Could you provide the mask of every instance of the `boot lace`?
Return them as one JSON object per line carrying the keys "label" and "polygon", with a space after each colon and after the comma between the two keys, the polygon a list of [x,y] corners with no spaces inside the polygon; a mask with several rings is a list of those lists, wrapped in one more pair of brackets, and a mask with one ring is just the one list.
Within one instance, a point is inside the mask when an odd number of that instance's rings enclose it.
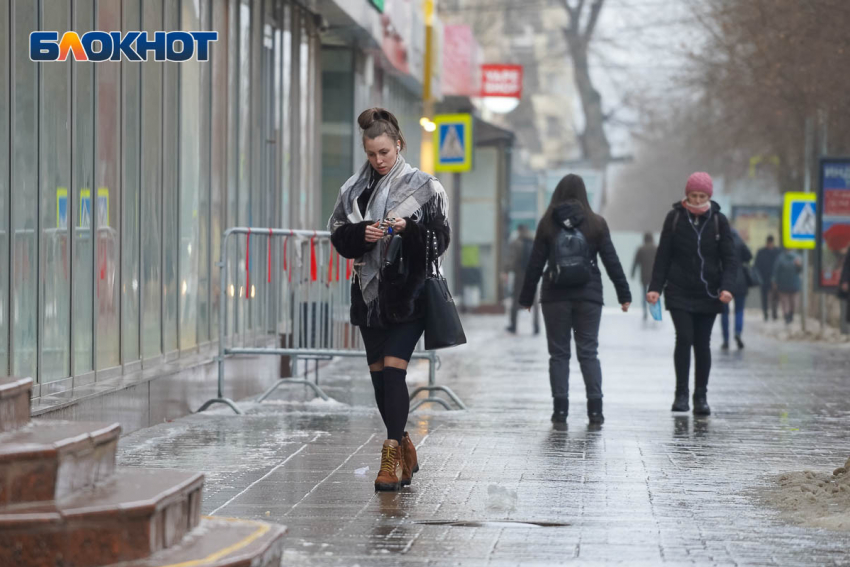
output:
{"label": "boot lace", "polygon": [[389,446],[384,446],[382,449],[381,468],[381,472],[386,472],[391,474],[395,472],[397,448]]}

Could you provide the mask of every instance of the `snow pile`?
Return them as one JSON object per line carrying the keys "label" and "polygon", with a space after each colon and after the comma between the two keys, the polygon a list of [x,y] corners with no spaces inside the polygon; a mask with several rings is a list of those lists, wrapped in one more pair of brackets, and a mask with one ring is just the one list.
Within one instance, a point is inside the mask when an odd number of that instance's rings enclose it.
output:
{"label": "snow pile", "polygon": [[783,512],[784,517],[806,526],[845,531],[850,531],[850,457],[843,467],[836,468],[832,473],[807,471],[786,473],[776,478],[779,487],[770,489],[765,496],[767,503]]}

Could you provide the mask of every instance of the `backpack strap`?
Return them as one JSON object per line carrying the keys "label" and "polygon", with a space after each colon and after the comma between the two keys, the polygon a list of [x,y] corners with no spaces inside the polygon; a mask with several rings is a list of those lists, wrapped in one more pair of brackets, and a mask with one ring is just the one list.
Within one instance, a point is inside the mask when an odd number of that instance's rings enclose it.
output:
{"label": "backpack strap", "polygon": [[719,242],[721,237],[720,233],[719,218],[719,213],[714,212],[716,213],[713,214],[714,218],[715,230],[716,233],[715,240]]}
{"label": "backpack strap", "polygon": [[680,214],[678,210],[677,210],[675,211],[674,212],[674,217],[672,225],[672,232],[675,232],[679,219]]}

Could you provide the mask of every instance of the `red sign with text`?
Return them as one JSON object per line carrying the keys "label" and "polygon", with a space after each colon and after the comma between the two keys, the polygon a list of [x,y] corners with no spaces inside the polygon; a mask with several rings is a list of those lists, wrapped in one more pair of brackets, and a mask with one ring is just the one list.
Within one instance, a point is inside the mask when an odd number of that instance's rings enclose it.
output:
{"label": "red sign with text", "polygon": [[494,97],[521,98],[522,92],[523,70],[522,66],[518,65],[487,64],[482,66],[482,97]]}

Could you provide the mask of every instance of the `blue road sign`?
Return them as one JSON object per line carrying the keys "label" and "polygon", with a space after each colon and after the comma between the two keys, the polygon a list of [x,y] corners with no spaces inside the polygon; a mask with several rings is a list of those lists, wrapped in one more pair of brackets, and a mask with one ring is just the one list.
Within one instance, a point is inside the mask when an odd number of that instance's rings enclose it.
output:
{"label": "blue road sign", "polygon": [[785,193],[783,228],[783,242],[785,247],[791,249],[814,249],[816,242],[817,216],[816,212],[817,208],[816,194],[812,193]]}
{"label": "blue road sign", "polygon": [[470,171],[472,167],[472,117],[468,114],[458,114],[454,115],[440,115],[435,117],[434,121],[437,126],[434,136],[435,148],[435,170],[439,172],[463,172]]}

